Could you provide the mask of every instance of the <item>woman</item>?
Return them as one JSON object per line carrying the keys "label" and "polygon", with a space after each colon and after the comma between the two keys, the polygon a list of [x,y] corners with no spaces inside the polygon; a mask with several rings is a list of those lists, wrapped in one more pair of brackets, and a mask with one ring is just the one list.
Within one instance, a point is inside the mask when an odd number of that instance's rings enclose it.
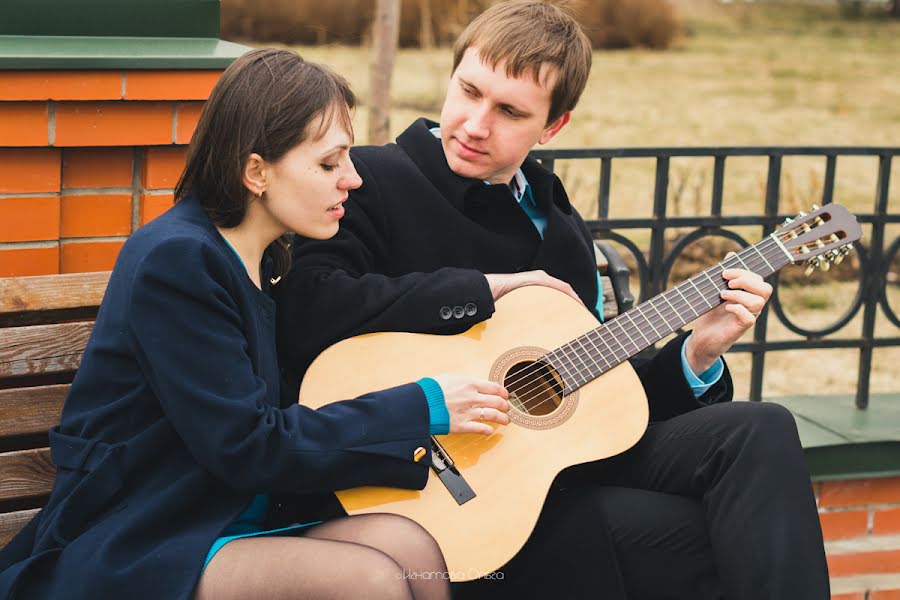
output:
{"label": "woman", "polygon": [[425,486],[429,457],[418,460],[432,433],[490,433],[491,426],[476,420],[508,424],[506,390],[494,383],[444,375],[311,410],[282,395],[275,351],[274,304],[267,292],[290,265],[282,236],[290,231],[316,239],[335,235],[348,191],[361,184],[347,153],[353,137],[348,114],[355,100],[343,78],[286,50],[257,50],[242,56],[225,71],[211,94],[190,145],[186,168],[176,191],[176,207],[133,234],[123,247],[61,419],[49,440],[57,475],[48,504],[0,554],[0,596],[19,598],[283,598],[314,597],[445,598],[449,595],[443,558],[434,540],[418,525],[397,515],[375,514],[311,522],[294,509],[319,493],[363,485],[385,485],[415,489]]}

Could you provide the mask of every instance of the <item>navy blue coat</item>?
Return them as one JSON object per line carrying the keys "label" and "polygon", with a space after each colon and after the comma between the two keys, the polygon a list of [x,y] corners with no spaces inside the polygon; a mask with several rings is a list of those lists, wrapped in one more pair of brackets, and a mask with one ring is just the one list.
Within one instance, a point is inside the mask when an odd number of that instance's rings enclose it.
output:
{"label": "navy blue coat", "polygon": [[58,472],[48,504],[0,554],[0,598],[86,598],[175,599],[192,597],[208,549],[220,532],[261,492],[301,499],[305,494],[373,484],[418,489],[426,483],[428,460],[413,462],[413,451],[429,441],[429,413],[421,387],[411,384],[314,409],[291,403],[281,408],[281,385],[275,350],[275,302],[256,287],[196,200],[189,197],[130,237],[119,256],[87,348],[63,411],[60,426],[50,433],[51,454]]}

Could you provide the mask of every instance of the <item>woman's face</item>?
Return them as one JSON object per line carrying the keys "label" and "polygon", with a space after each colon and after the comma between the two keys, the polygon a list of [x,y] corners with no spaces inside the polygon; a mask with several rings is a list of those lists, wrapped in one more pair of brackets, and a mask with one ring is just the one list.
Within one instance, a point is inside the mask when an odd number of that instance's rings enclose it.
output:
{"label": "woman's face", "polygon": [[337,233],[340,219],[344,214],[343,203],[347,200],[349,190],[358,188],[362,182],[349,157],[349,149],[353,138],[341,123],[341,119],[335,114],[324,134],[318,139],[308,139],[287,152],[277,163],[269,164],[266,170],[264,205],[273,218],[288,231],[313,239],[328,239]]}

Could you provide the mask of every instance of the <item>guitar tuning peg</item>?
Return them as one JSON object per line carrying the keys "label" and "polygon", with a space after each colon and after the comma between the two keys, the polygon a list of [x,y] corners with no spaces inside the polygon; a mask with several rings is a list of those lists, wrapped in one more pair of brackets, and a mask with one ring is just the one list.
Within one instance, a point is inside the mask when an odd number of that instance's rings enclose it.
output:
{"label": "guitar tuning peg", "polygon": [[820,206],[816,204],[812,204],[812,207],[813,211],[819,210]]}
{"label": "guitar tuning peg", "polygon": [[829,260],[823,260],[825,261],[821,261],[817,264],[825,271],[827,271],[830,269],[831,263]]}
{"label": "guitar tuning peg", "polygon": [[789,217],[785,219],[783,223],[783,226],[786,226],[793,222],[793,219]]}
{"label": "guitar tuning peg", "polygon": [[803,212],[805,211],[801,211],[798,213],[798,217],[802,217],[807,216],[807,213]]}
{"label": "guitar tuning peg", "polygon": [[808,263],[807,267],[804,272],[805,276],[809,276],[816,268],[817,266],[818,265],[811,260]]}

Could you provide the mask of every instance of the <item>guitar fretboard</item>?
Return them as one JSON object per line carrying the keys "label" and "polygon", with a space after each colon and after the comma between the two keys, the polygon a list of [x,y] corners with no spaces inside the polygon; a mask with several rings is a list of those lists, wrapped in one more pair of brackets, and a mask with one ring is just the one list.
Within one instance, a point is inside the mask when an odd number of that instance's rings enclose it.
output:
{"label": "guitar fretboard", "polygon": [[727,268],[743,268],[766,277],[793,261],[784,248],[774,237],[769,236],[720,263],[701,272],[604,324],[548,353],[545,359],[563,379],[566,394],[571,392],[659,341],[723,302],[719,294],[728,287],[721,274]]}

